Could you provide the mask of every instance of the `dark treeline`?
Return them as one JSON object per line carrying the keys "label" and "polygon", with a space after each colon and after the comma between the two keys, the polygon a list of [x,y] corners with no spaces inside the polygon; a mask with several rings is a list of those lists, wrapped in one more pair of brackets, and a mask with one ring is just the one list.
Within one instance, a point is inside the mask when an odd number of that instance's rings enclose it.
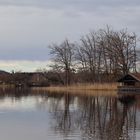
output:
{"label": "dark treeline", "polygon": [[53,65],[51,65],[52,69],[49,73],[53,73],[53,78],[58,79],[59,83],[65,84],[68,85],[75,82],[111,82],[116,81],[119,77],[124,75],[130,72],[136,72],[136,65],[138,60],[138,56],[137,54],[138,52],[136,48],[137,46],[137,37],[134,33],[130,33],[126,30],[115,31],[108,27],[105,29],[101,29],[95,32],[93,31],[86,35],[82,37],[81,38],[79,42],[77,42],[71,43],[68,39],[64,40],[61,44],[52,44],[50,47],[50,52],[53,58]]}

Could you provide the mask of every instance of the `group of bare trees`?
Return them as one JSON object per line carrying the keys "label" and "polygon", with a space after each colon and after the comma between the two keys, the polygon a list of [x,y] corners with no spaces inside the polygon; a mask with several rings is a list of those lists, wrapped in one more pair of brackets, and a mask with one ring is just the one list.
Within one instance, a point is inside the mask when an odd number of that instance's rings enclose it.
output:
{"label": "group of bare trees", "polygon": [[[101,29],[95,32],[91,32],[87,35],[83,36],[78,43],[72,43],[68,40],[64,40],[60,45],[56,44],[51,45],[50,47],[51,51],[50,51],[53,56],[54,60],[53,69],[57,72],[62,74],[63,72],[64,82],[66,84],[70,84],[72,80],[73,79],[77,79],[74,81],[83,82],[102,82],[102,81],[106,82],[115,81],[121,74],[121,76],[126,74],[130,72],[136,72],[136,67],[137,57],[136,46],[137,38],[135,34],[136,33],[128,33],[127,30],[114,31],[114,30],[108,27],[105,29]],[[71,78],[74,74],[76,78]]]}

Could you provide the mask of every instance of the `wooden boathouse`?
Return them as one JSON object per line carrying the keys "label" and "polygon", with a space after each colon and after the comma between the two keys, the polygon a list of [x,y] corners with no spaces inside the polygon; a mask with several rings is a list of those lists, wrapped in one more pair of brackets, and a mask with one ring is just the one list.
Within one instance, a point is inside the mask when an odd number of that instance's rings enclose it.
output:
{"label": "wooden boathouse", "polygon": [[140,73],[132,73],[125,75],[125,76],[118,80],[118,81],[120,84],[118,87],[118,91],[121,92],[140,92]]}

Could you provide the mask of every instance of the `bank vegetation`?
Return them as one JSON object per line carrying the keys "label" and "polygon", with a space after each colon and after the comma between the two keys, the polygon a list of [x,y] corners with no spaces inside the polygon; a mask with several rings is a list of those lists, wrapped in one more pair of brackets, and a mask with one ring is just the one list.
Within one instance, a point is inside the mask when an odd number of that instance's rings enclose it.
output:
{"label": "bank vegetation", "polygon": [[22,85],[31,86],[45,86],[49,90],[77,90],[81,89],[90,90],[116,90],[118,85],[116,82],[119,78],[129,73],[134,73],[138,72],[138,65],[140,53],[137,46],[138,39],[135,33],[131,33],[126,30],[128,29],[115,30],[107,26],[105,29],[101,29],[96,31],[92,31],[85,35],[81,37],[79,41],[75,42],[72,42],[68,39],[66,39],[59,44],[58,43],[54,43],[49,46],[51,57],[52,64],[49,66],[51,70],[47,70],[41,69],[34,73],[24,73],[20,72],[8,74],[1,74],[0,83],[11,83],[18,86]]}
{"label": "bank vegetation", "polygon": [[129,73],[137,73],[137,63],[139,59],[139,51],[137,47],[137,43],[138,39],[135,33],[130,33],[125,29],[116,31],[111,28],[107,26],[105,29],[101,29],[96,31],[92,31],[88,34],[84,36],[77,42],[72,42],[66,39],[60,44],[55,43],[50,46],[50,53],[52,57],[53,64],[51,65],[51,69],[48,73],[50,78],[54,80],[58,84],[51,83],[52,87],[49,87],[50,90],[61,90],[70,89],[68,90],[77,89],[83,89],[93,90],[91,89],[98,90],[113,90],[117,90],[117,83],[115,83],[119,78]]}

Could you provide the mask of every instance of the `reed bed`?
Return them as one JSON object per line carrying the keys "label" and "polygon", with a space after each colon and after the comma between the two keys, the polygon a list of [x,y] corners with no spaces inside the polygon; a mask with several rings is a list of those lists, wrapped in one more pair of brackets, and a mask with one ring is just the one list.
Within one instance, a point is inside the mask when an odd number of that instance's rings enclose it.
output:
{"label": "reed bed", "polygon": [[59,93],[68,93],[79,94],[94,95],[109,95],[109,96],[111,95],[116,96],[117,94],[117,89],[118,83],[97,83],[95,84],[78,84],[67,86],[55,86],[36,88],[32,88],[32,90],[36,90],[44,92],[47,91],[51,93],[51,92],[54,93],[52,92]]}
{"label": "reed bed", "polygon": [[94,90],[55,90],[57,89],[53,90],[48,90],[48,88],[43,88],[35,87],[31,89],[32,92],[40,94],[69,94],[74,95],[89,96],[107,96],[116,97],[118,96],[117,91],[113,90],[115,91],[111,90],[113,91],[109,90],[111,91],[107,90],[109,91]]}
{"label": "reed bed", "polygon": [[116,91],[117,89],[118,83],[97,83],[93,84],[78,84],[67,86],[51,86],[46,88],[47,90],[54,91],[63,91],[76,90],[74,91],[79,90],[97,90],[112,91]]}
{"label": "reed bed", "polygon": [[49,92],[50,93],[63,93],[78,94],[86,95],[101,96],[117,96],[117,88],[118,84],[116,83],[107,83],[99,84],[95,83],[97,84],[79,84],[68,86],[54,86],[37,88],[37,87],[32,88],[33,91],[37,91],[43,93]]}
{"label": "reed bed", "polygon": [[12,84],[0,84],[0,88],[13,88],[16,87]]}

